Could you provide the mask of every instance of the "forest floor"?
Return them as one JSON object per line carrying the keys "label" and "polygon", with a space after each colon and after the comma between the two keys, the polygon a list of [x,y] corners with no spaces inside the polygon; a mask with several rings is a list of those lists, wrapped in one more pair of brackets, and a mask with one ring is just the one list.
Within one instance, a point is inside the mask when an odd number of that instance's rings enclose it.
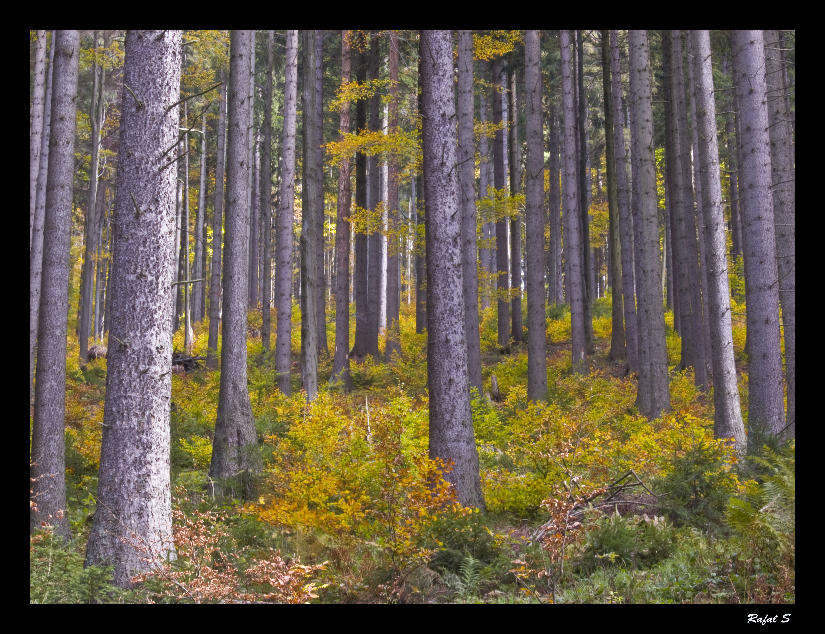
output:
{"label": "forest floor", "polygon": [[[319,364],[319,397],[309,406],[299,388],[299,367],[293,373],[293,397],[276,391],[273,354],[263,352],[259,335],[248,339],[249,390],[264,468],[255,480],[257,499],[217,501],[208,494],[208,475],[220,372],[201,369],[172,375],[171,460],[177,558],[129,591],[109,586],[106,570],[81,567],[94,509],[105,389],[106,359],[97,359],[79,368],[76,341],[70,343],[67,361],[66,452],[69,515],[73,538],[67,546],[41,533],[31,539],[31,602],[583,603],[785,603],[794,602],[794,447],[770,447],[740,463],[725,442],[713,438],[713,398],[694,387],[692,371],[679,371],[679,339],[667,315],[672,411],[650,422],[635,409],[635,380],[622,361],[609,360],[610,298],[594,304],[594,351],[586,376],[570,373],[570,314],[565,308],[548,309],[548,401],[530,404],[526,397],[526,345],[514,344],[506,355],[497,349],[494,311],[482,313],[481,334],[485,393],[473,399],[473,417],[486,510],[466,509],[453,500],[442,476],[448,466],[427,457],[426,334],[415,334],[413,307],[402,303],[401,355],[388,364],[368,359],[351,367],[353,390],[345,394],[328,385],[332,359],[325,355]],[[744,363],[744,326],[733,325],[738,366]],[[207,325],[197,324],[194,355],[205,355]],[[740,395],[746,416],[747,374],[740,373]],[[259,332],[260,311],[251,311],[249,330]],[[495,375],[501,399],[490,399],[491,376]],[[183,349],[181,332],[175,335],[176,350]],[[299,333],[294,334],[293,353],[299,351]],[[334,323],[329,320],[329,341],[334,342]]]}

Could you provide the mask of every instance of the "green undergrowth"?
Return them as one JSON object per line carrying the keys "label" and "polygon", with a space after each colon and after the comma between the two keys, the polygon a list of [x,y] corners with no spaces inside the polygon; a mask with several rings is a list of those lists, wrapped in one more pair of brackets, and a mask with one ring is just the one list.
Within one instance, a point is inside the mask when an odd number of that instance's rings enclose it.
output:
{"label": "green undergrowth", "polygon": [[[526,397],[526,351],[523,344],[497,349],[494,306],[480,314],[484,389],[471,401],[485,510],[464,508],[455,500],[444,478],[451,467],[428,457],[428,411],[426,369],[426,333],[415,334],[414,306],[402,304],[401,355],[389,363],[369,358],[351,365],[352,392],[328,384],[332,359],[324,355],[319,364],[319,397],[309,405],[300,389],[298,366],[293,364],[293,396],[275,390],[274,357],[260,345],[260,311],[250,311],[248,347],[249,393],[263,467],[252,500],[213,500],[206,490],[220,379],[219,371],[197,370],[172,376],[171,447],[170,464],[179,555],[176,565],[127,592],[110,586],[108,569],[82,567],[82,555],[94,511],[106,371],[105,358],[80,369],[71,342],[67,362],[67,479],[72,542],[64,545],[45,533],[31,539],[31,601],[36,602],[219,602],[223,601],[461,603],[715,603],[792,602],[794,598],[794,446],[768,449],[741,462],[713,433],[712,397],[694,387],[692,371],[677,370],[680,343],[667,313],[672,411],[649,421],[635,407],[636,381],[609,359],[610,299],[598,299],[593,310],[596,351],[586,376],[570,372],[568,307],[548,307],[547,400],[531,404]],[[226,592],[202,590],[221,583],[194,572],[204,554],[186,545],[185,536],[194,532],[214,539],[213,564]],[[195,327],[194,356],[206,356],[206,324]],[[284,582],[278,588],[261,582],[263,570],[278,570]],[[298,360],[299,338],[293,337],[293,359]],[[181,330],[175,334],[175,349],[183,349]],[[491,398],[494,375],[500,400]]]}

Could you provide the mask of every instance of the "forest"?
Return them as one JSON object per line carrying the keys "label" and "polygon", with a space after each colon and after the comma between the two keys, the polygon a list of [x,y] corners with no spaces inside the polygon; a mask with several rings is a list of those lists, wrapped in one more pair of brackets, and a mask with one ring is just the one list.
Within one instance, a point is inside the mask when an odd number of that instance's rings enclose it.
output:
{"label": "forest", "polygon": [[30,603],[527,604],[795,604],[795,30],[30,30]]}

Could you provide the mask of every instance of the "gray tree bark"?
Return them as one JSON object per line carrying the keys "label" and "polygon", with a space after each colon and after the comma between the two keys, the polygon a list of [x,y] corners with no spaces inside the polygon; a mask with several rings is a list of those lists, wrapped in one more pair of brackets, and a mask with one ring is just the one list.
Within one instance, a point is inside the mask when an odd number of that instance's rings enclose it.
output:
{"label": "gray tree bark", "polygon": [[[42,274],[44,229],[49,155],[54,54],[54,45],[51,45],[49,55],[50,55],[44,100],[44,110],[39,158],[35,207],[32,228],[30,248],[30,379],[29,383],[30,393],[30,403],[34,403],[34,381]],[[52,31],[51,41],[54,42],[55,35]]]}
{"label": "gray tree bark", "polygon": [[31,500],[36,506],[31,507],[30,526],[33,531],[45,524],[53,527],[54,534],[68,540],[69,526],[66,508],[64,412],[65,403],[67,319],[71,217],[79,44],[79,32],[58,30],[54,35],[53,82],[50,121],[48,179],[46,187],[42,269],[37,345],[37,366],[30,460]]}
{"label": "gray tree bark", "polygon": [[[206,117],[205,112],[202,117],[200,138],[201,142],[198,203],[195,222],[194,259],[194,269],[192,275],[193,279],[200,280],[205,277],[205,270],[203,266],[203,259],[205,248],[204,240],[206,235],[204,231],[206,208],[207,168]],[[204,318],[205,286],[205,281],[195,281],[192,286],[192,306],[193,322],[198,323]]]}
{"label": "gray tree bark", "polygon": [[706,248],[707,252],[706,267],[708,307],[714,394],[714,434],[716,438],[731,439],[740,456],[746,451],[746,440],[740,405],[733,346],[725,228],[720,173],[710,40],[707,30],[695,30],[690,33],[693,54],[692,61],[695,85],[696,125],[699,140],[698,147],[703,200]]}
{"label": "gray tree bark", "polygon": [[[380,308],[380,247],[381,235],[380,226],[371,226],[367,241],[367,328],[366,341],[367,351],[377,361],[379,357],[378,341]],[[379,169],[378,156],[367,156],[367,207],[374,211],[380,202]],[[367,56],[367,81],[379,79],[379,36],[377,31],[371,31],[369,49]],[[379,111],[380,96],[376,93],[368,101],[368,129],[373,133],[381,130]]]}
{"label": "gray tree bark", "polygon": [[779,282],[779,296],[782,312],[782,330],[785,347],[785,371],[787,402],[787,428],[784,434],[788,438],[795,436],[795,188],[793,121],[786,98],[789,90],[786,79],[782,42],[779,31],[771,30],[764,33],[766,65],[765,70],[768,102],[769,126],[771,150],[772,183],[777,263]]}
{"label": "gray tree bark", "polygon": [[547,257],[548,267],[548,303],[555,305],[563,304],[562,265],[561,249],[562,241],[561,200],[560,177],[560,124],[555,102],[551,98],[548,113],[548,118],[550,126],[548,144],[549,153],[548,166],[550,178],[548,197],[550,236],[550,244]]}
{"label": "gray tree bark", "polygon": [[[639,340],[636,310],[633,246],[633,220],[630,207],[630,190],[628,180],[628,159],[622,114],[623,108],[619,45],[616,31],[610,30],[610,41],[611,102],[613,118],[613,144],[616,157],[616,170],[617,198],[621,260],[621,288],[624,319],[627,360],[629,371],[637,373],[639,369]],[[614,294],[619,289],[614,287]]]}
{"label": "gray tree bark", "polygon": [[566,275],[568,298],[571,307],[572,367],[575,372],[583,373],[587,372],[586,359],[585,293],[583,253],[580,206],[581,201],[578,190],[579,184],[579,167],[576,157],[576,114],[574,88],[574,74],[570,33],[563,29],[560,33],[562,90],[563,106],[563,184],[562,189],[564,200],[564,248],[567,262]]}
{"label": "gray tree bark", "polygon": [[254,51],[254,31],[232,31],[230,37],[230,73],[228,93],[227,191],[223,284],[223,304],[221,370],[218,405],[209,476],[216,496],[250,496],[252,492],[251,475],[260,469],[260,457],[257,453],[257,438],[247,386],[247,327],[249,220],[249,149],[247,132],[252,124],[252,107],[250,91],[250,57]]}
{"label": "gray tree bark", "polygon": [[[498,323],[497,327],[499,348],[509,349],[509,315],[510,303],[508,298],[510,285],[509,280],[507,229],[507,217],[497,218],[495,223],[497,279],[496,288],[498,297],[497,310]],[[506,185],[505,156],[505,132],[497,128],[495,134],[493,145],[494,188],[501,194],[505,193]],[[494,58],[492,65],[493,98],[492,121],[494,126],[501,126],[503,118],[502,97],[501,91],[506,88],[505,75],[501,58]]]}
{"label": "gray tree bark", "polygon": [[318,328],[318,289],[321,273],[318,269],[317,247],[318,243],[318,216],[323,213],[322,173],[315,148],[321,146],[316,109],[320,107],[315,85],[316,73],[316,39],[319,33],[313,29],[302,32],[303,78],[302,107],[303,143],[302,204],[302,228],[300,240],[301,254],[301,281],[302,309],[301,332],[301,357],[303,385],[308,402],[314,400],[317,394]]}
{"label": "gray tree bark", "polygon": [[86,564],[113,564],[115,584],[130,587],[132,577],[174,556],[169,469],[172,335],[169,325],[174,307],[172,285],[175,273],[175,172],[164,153],[178,138],[179,107],[168,108],[179,98],[182,31],[127,31],[123,82],[131,90],[123,95],[113,249],[111,322],[106,394],[99,474],[98,502],[86,552]]}
{"label": "gray tree bark", "polygon": [[295,158],[297,102],[297,74],[298,34],[297,30],[287,30],[286,39],[284,93],[284,121],[282,134],[279,191],[278,195],[276,245],[276,304],[277,324],[275,357],[278,386],[283,394],[291,394],[291,383],[290,372],[291,360],[292,267],[294,204]]}
{"label": "gray tree bark", "polygon": [[540,33],[536,30],[526,30],[525,35],[525,96],[527,151],[525,183],[526,211],[526,258],[527,262],[526,279],[528,322],[528,396],[532,401],[546,398],[547,390],[545,292],[544,281],[544,243],[545,225],[543,208],[544,174],[544,152],[542,114],[542,86],[540,66]]}
{"label": "gray tree bark", "polygon": [[323,184],[323,81],[323,44],[325,37],[325,31],[319,29],[316,34],[316,45],[314,86],[316,91],[315,124],[317,131],[317,136],[312,147],[312,159],[319,176],[319,190],[316,213],[313,217],[315,224],[315,246],[316,268],[318,279],[316,289],[316,324],[318,341],[317,346],[318,355],[329,356],[329,350],[326,331],[326,283],[324,261],[324,227],[325,213],[322,188]]}
{"label": "gray tree bark", "polygon": [[749,450],[759,447],[766,436],[777,436],[785,429],[779,321],[779,293],[773,201],[771,193],[772,179],[771,156],[763,32],[735,30],[730,32],[733,52],[734,86],[738,101],[741,130],[740,190],[741,194],[747,316],[749,370],[748,443]]}
{"label": "gray tree bark", "polygon": [[[350,276],[350,245],[351,233],[349,220],[351,204],[350,158],[343,158],[339,167],[336,224],[336,286],[335,290],[336,306],[336,323],[335,346],[331,382],[338,382],[346,390],[351,389],[349,350],[349,319],[350,313],[349,298]],[[350,31],[344,29],[342,36],[341,84],[345,85],[351,81],[351,56]],[[347,104],[341,108],[339,124],[339,128],[342,138],[350,132],[351,105]]]}
{"label": "gray tree bark", "polygon": [[271,201],[272,179],[271,152],[272,120],[272,91],[274,60],[274,30],[267,30],[265,39],[267,63],[263,85],[263,137],[261,155],[260,188],[260,203],[262,226],[263,265],[261,269],[262,285],[262,347],[265,352],[270,349],[272,289],[271,280],[271,266],[272,218]]}
{"label": "gray tree bark", "polygon": [[[369,353],[369,314],[367,286],[368,280],[368,234],[357,230],[354,237],[355,260],[354,265],[354,290],[356,310],[356,321],[354,343],[351,355],[358,363]],[[367,156],[362,152],[357,152],[355,159],[355,205],[358,210],[368,209],[367,178]],[[366,57],[364,51],[368,44],[364,33],[358,33],[357,41],[353,43],[357,51],[355,61],[356,82],[362,83],[367,80]],[[356,104],[355,132],[359,132],[366,127],[366,112],[367,104],[361,98]]]}
{"label": "gray tree bark", "polygon": [[638,324],[640,352],[639,357],[640,364],[637,403],[640,412],[648,418],[654,418],[670,408],[667,358],[659,249],[659,237],[653,137],[652,99],[650,73],[650,55],[646,31],[631,30],[629,34],[630,86],[630,107],[634,112],[632,119],[632,151],[634,155],[634,195],[637,199],[633,211],[639,215],[634,217]]}
{"label": "gray tree bark", "polygon": [[220,76],[221,84],[219,102],[219,114],[217,132],[216,178],[215,197],[212,218],[212,257],[210,273],[209,298],[209,327],[206,366],[211,369],[217,369],[218,365],[217,348],[221,311],[222,286],[221,281],[225,191],[225,169],[226,153],[225,149],[226,135],[227,90],[225,73],[222,69]]}
{"label": "gray tree bark", "polygon": [[454,485],[459,502],[466,506],[483,507],[470,401],[462,298],[454,291],[462,283],[460,235],[460,220],[456,212],[460,207],[457,174],[457,141],[455,101],[453,82],[452,36],[450,31],[421,31],[420,41],[423,130],[422,137],[425,197],[427,201],[427,297],[429,418],[429,456],[453,463],[453,468],[445,477]]}
{"label": "gray tree bark", "polygon": [[[401,353],[399,324],[400,304],[399,232],[400,228],[399,207],[399,183],[398,160],[396,155],[392,154],[388,158],[387,175],[387,218],[388,222],[387,245],[386,306],[386,319],[387,325],[385,351],[385,360],[391,361],[393,353]],[[389,59],[390,99],[388,111],[388,126],[390,133],[395,132],[398,126],[399,90],[398,86],[399,66],[398,31],[389,31]],[[472,119],[472,101],[470,114]]]}
{"label": "gray tree bark", "polygon": [[475,189],[474,166],[475,148],[473,130],[473,50],[472,31],[462,29],[458,34],[458,78],[457,93],[458,139],[458,178],[461,219],[461,258],[465,335],[470,386],[475,387],[480,396],[483,389],[479,332]]}
{"label": "gray tree bark", "polygon": [[40,165],[40,157],[42,146],[42,138],[44,127],[45,106],[49,103],[45,101],[46,89],[46,66],[47,30],[36,30],[35,64],[34,73],[34,84],[30,109],[30,250],[32,240],[37,194],[37,182]]}
{"label": "gray tree bark", "polygon": [[[521,305],[521,223],[520,214],[517,212],[510,220],[510,269],[511,287],[514,294],[511,300],[511,336],[514,341],[518,342],[522,341],[523,323]],[[509,144],[510,156],[510,195],[514,196],[521,192],[521,144],[519,139],[518,124],[517,74],[514,68],[510,74],[509,105],[508,112],[510,125],[509,130],[510,140]]]}

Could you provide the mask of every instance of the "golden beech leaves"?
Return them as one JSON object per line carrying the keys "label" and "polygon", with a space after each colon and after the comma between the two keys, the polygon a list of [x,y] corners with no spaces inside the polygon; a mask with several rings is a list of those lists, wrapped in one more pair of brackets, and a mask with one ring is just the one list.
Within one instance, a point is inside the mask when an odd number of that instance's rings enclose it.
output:
{"label": "golden beech leaves", "polygon": [[519,30],[492,30],[485,34],[473,34],[473,41],[474,59],[481,60],[490,60],[508,53],[514,49],[516,45],[523,42],[523,33]]}

